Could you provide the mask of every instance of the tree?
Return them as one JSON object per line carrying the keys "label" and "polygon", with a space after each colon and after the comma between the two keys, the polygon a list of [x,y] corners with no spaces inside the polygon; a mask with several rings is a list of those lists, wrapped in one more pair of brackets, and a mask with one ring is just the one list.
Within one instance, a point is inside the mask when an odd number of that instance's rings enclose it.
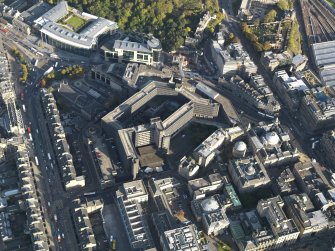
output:
{"label": "tree", "polygon": [[62,75],[64,75],[68,72],[64,69],[62,69],[61,72]]}
{"label": "tree", "polygon": [[272,47],[270,43],[269,42],[265,42],[263,45],[263,51],[268,51],[272,49]]}
{"label": "tree", "polygon": [[277,11],[273,9],[272,9],[268,12],[267,12],[263,19],[264,23],[274,22],[276,19],[277,15]]}
{"label": "tree", "polygon": [[46,86],[46,81],[47,80],[43,79],[40,81],[40,85],[42,88]]}
{"label": "tree", "polygon": [[260,25],[260,19],[258,18],[256,18],[253,24],[257,27]]}
{"label": "tree", "polygon": [[284,11],[286,11],[290,9],[291,9],[292,5],[292,1],[290,0],[279,0],[279,2],[277,4],[278,8]]}

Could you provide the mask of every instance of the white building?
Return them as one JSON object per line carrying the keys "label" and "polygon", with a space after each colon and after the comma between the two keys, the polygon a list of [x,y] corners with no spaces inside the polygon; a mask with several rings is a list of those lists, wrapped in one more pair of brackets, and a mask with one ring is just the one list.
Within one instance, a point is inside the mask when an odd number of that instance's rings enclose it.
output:
{"label": "white building", "polygon": [[196,160],[199,164],[201,166],[205,167],[209,165],[214,158],[218,149],[221,147],[224,142],[229,142],[235,139],[243,134],[245,132],[239,127],[234,127],[226,129],[221,128],[217,130],[212,134],[203,142],[195,149],[193,154]]}
{"label": "white building", "polygon": [[[91,50],[95,50],[98,43],[98,39],[102,34],[116,30],[118,27],[116,23],[103,18],[97,17],[87,13],[82,12],[82,13],[75,9],[70,9],[68,6],[66,1],[60,1],[59,3],[34,21],[34,25],[40,30],[42,41],[62,49],[82,54],[88,54]],[[64,28],[64,24],[58,23],[62,18],[64,18],[70,15],[74,15],[88,23],[80,32],[73,30],[69,27]]]}
{"label": "white building", "polygon": [[160,55],[162,48],[160,41],[156,38],[151,35],[150,34],[148,39],[139,39],[132,41],[130,37],[127,37],[122,40],[109,41],[100,47],[106,61],[113,59],[118,60],[118,62],[126,61],[140,63],[150,65],[154,65],[160,63]]}
{"label": "white building", "polygon": [[257,67],[254,63],[250,58],[248,54],[243,48],[241,44],[237,43],[231,44],[225,48],[221,47],[217,41],[212,41],[211,45],[211,49],[212,57],[214,60],[218,71],[221,76],[232,76],[241,71],[249,75],[257,73]]}

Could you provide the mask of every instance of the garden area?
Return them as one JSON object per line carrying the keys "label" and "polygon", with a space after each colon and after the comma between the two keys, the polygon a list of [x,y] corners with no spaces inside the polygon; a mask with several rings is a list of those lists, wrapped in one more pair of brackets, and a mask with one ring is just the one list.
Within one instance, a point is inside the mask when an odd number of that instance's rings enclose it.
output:
{"label": "garden area", "polygon": [[86,22],[87,21],[77,16],[72,14],[70,17],[65,20],[66,25],[67,25],[71,27],[72,27],[73,31],[76,31],[83,26]]}
{"label": "garden area", "polygon": [[57,71],[53,71],[51,72],[43,78],[40,82],[40,86],[43,88],[44,88],[50,85],[53,80],[61,80],[65,78],[67,78],[76,79],[82,77],[84,74],[84,68],[78,65],[73,65]]}

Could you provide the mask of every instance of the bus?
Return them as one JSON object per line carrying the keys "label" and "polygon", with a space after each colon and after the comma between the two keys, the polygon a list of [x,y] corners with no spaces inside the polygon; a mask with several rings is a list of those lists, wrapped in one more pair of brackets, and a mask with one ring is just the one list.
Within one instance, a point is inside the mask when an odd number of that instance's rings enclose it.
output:
{"label": "bus", "polygon": [[114,240],[116,239],[112,240],[112,250],[115,251],[116,251],[116,240]]}
{"label": "bus", "polygon": [[24,103],[22,106],[23,111],[26,112],[26,109]]}
{"label": "bus", "polygon": [[49,161],[50,159],[51,161],[51,157],[50,153],[47,153]]}
{"label": "bus", "polygon": [[39,163],[37,156],[35,156],[35,162],[38,167]]}

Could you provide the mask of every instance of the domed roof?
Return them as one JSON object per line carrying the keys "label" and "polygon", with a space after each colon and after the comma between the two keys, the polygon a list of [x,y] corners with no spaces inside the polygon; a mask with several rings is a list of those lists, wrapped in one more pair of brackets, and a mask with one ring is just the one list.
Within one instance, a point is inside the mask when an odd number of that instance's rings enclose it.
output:
{"label": "domed roof", "polygon": [[254,175],[256,171],[255,168],[251,165],[245,168],[245,172],[249,175]]}
{"label": "domed roof", "polygon": [[265,138],[268,144],[270,145],[274,145],[278,144],[280,140],[279,137],[276,132],[268,132],[267,134],[266,132]]}
{"label": "domed roof", "polygon": [[243,141],[239,141],[235,143],[234,148],[236,151],[243,152],[246,150],[247,146]]}
{"label": "domed roof", "polygon": [[215,199],[211,198],[207,199],[205,199],[205,200],[201,202],[201,205],[204,211],[209,212],[215,211],[215,210],[219,209],[219,205],[217,201]]}

